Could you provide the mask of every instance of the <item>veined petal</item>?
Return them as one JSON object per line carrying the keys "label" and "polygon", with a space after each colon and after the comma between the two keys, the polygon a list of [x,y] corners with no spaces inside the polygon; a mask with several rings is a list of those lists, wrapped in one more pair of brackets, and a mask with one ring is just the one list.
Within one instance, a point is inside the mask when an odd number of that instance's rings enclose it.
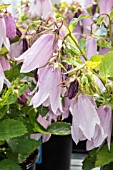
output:
{"label": "veined petal", "polygon": [[18,60],[24,60],[21,70],[21,72],[22,72],[26,73],[31,71],[35,69],[43,66],[47,64],[55,49],[54,48],[54,35],[52,34],[47,34],[43,35],[34,43],[30,49],[29,49],[24,53],[16,60],[20,61]]}
{"label": "veined petal", "polygon": [[10,44],[8,38],[6,36],[6,27],[4,18],[0,18],[0,50],[2,46],[3,43],[9,52],[10,46]]}
{"label": "veined petal", "polygon": [[43,0],[42,3],[42,14],[44,19],[46,20],[48,17],[48,16],[52,14],[52,4],[50,0]]}
{"label": "veined petal", "polygon": [[112,127],[112,110],[110,106],[102,106],[100,107],[99,107],[97,111],[101,122],[102,126],[104,130],[105,135],[106,133],[108,145],[109,151],[110,149],[110,143],[111,139]]}
{"label": "veined petal", "polygon": [[39,19],[41,17],[42,13],[42,5],[41,0],[30,0],[30,8],[29,13],[33,16],[35,17],[36,15]]}

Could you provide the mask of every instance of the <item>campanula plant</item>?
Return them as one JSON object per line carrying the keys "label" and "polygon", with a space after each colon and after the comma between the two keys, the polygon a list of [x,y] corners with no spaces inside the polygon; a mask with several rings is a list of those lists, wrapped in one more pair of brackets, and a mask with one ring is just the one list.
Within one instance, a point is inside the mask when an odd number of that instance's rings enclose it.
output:
{"label": "campanula plant", "polygon": [[[112,23],[113,17],[113,12],[112,10],[113,4],[112,0],[106,1],[104,0],[74,1],[69,4],[65,2],[56,5],[53,8],[50,0],[36,0],[24,3],[21,5],[22,13],[18,18],[13,18],[11,14],[6,9],[8,5],[1,5],[0,18],[1,25],[0,30],[0,50],[0,82],[0,106],[2,111],[0,117],[0,129],[3,129],[0,136],[1,146],[8,145],[5,148],[5,152],[1,149],[3,156],[0,166],[2,166],[5,160],[10,167],[12,162],[9,152],[7,152],[7,148],[10,148],[10,152],[16,155],[15,165],[19,170],[19,166],[39,145],[38,139],[42,136],[43,143],[50,139],[51,134],[60,135],[66,135],[71,134],[73,140],[77,145],[79,141],[86,140],[86,148],[89,152],[89,154],[83,162],[83,170],[90,170],[93,168],[106,165],[106,166],[112,166],[111,162],[113,162],[112,156],[113,150],[113,145],[111,140],[112,136],[112,119],[113,97],[113,51]],[[31,142],[33,147],[23,156],[23,154],[15,145],[17,140],[20,148],[22,141],[28,143],[28,149]],[[65,122],[65,118],[68,118],[71,113],[72,117],[72,122],[68,123]],[[12,126],[14,130],[12,134]]]}

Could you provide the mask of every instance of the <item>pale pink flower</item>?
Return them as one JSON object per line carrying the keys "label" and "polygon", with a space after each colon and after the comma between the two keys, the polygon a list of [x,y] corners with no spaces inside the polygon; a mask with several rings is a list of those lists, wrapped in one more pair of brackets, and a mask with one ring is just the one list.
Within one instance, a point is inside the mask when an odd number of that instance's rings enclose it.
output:
{"label": "pale pink flower", "polygon": [[53,66],[47,66],[43,68],[42,68],[39,73],[39,89],[37,93],[36,92],[32,99],[30,104],[33,104],[34,107],[37,107],[44,103],[45,101],[49,100],[51,108],[51,110],[54,112],[52,113],[56,113],[59,108],[62,112],[61,96],[60,98],[61,92],[61,87],[60,85],[62,81],[61,70],[59,68],[55,68],[54,70]]}
{"label": "pale pink flower", "polygon": [[9,55],[11,59],[17,58],[22,54],[23,46],[23,41],[19,41],[21,42],[16,42],[12,44],[11,43]]}
{"label": "pale pink flower", "polygon": [[9,40],[6,36],[6,28],[5,21],[3,17],[0,17],[0,50],[1,50],[3,43],[4,45],[7,49],[9,52],[10,46]]}
{"label": "pale pink flower", "polygon": [[89,61],[91,57],[97,54],[97,42],[95,38],[90,36],[89,35],[86,39],[86,56]]}
{"label": "pale pink flower", "polygon": [[101,123],[104,130],[104,132],[107,136],[108,148],[110,149],[111,134],[112,130],[112,110],[110,106],[102,106],[97,109],[97,110]]}
{"label": "pale pink flower", "polygon": [[45,34],[41,36],[31,47],[32,48],[30,48],[19,57],[15,60],[22,62],[23,60],[23,64],[21,68],[21,72],[22,72],[26,73],[31,71],[37,68],[39,68],[45,66],[47,64],[53,53],[56,48],[56,45],[54,45],[55,35],[53,34]]}
{"label": "pale pink flower", "polygon": [[5,76],[2,65],[1,66],[1,61],[0,63],[0,93],[2,91],[4,83],[9,87],[10,87],[10,83],[6,77]]}
{"label": "pale pink flower", "polygon": [[[46,129],[47,129],[49,125],[50,125],[53,120],[56,121],[57,121],[57,116],[55,115],[50,111],[49,111],[46,116],[42,117],[41,115],[38,116],[37,121]],[[50,139],[51,135],[52,134],[35,133],[37,134],[32,134],[31,137],[32,138],[36,140],[37,140],[41,139],[39,138],[42,137],[42,141],[43,143],[48,141]]]}
{"label": "pale pink flower", "polygon": [[0,62],[2,66],[3,70],[3,71],[10,70],[10,65],[9,61],[4,58],[5,57],[0,57]]}
{"label": "pale pink flower", "polygon": [[15,19],[10,15],[12,14],[7,14],[7,16],[5,16],[6,32],[6,36],[11,39],[13,39],[16,35],[16,26]]}
{"label": "pale pink flower", "polygon": [[53,13],[52,10],[52,5],[50,0],[32,0],[30,6],[30,11],[28,12],[30,12],[32,16],[37,16],[39,18],[42,16],[45,20]]}
{"label": "pale pink flower", "polygon": [[99,6],[100,14],[107,13],[105,14],[110,14],[112,9],[113,4],[113,0],[99,0],[98,4]]}
{"label": "pale pink flower", "polygon": [[[91,141],[94,136],[96,132],[96,128],[98,127],[100,136],[101,144],[103,141],[103,136],[104,134],[98,114],[95,107],[92,103],[87,96],[80,94],[77,99],[73,102],[70,108],[70,110],[72,114],[73,118],[72,123],[72,137],[76,144],[80,141],[83,140],[87,139],[87,140]],[[88,147],[87,149],[89,149]]]}

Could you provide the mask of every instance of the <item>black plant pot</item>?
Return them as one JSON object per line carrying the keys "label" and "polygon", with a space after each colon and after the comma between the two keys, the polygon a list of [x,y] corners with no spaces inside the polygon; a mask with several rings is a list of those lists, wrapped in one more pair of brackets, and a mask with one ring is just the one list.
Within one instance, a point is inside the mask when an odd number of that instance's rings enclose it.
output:
{"label": "black plant pot", "polygon": [[38,157],[38,150],[37,150],[32,153],[34,154],[32,154],[27,158],[26,162],[25,162],[20,165],[22,170],[36,170],[36,161]]}
{"label": "black plant pot", "polygon": [[42,145],[42,164],[36,164],[36,170],[70,170],[70,162],[72,150],[72,140],[70,135],[66,136],[58,136],[52,135],[52,136],[49,141],[43,144]]}

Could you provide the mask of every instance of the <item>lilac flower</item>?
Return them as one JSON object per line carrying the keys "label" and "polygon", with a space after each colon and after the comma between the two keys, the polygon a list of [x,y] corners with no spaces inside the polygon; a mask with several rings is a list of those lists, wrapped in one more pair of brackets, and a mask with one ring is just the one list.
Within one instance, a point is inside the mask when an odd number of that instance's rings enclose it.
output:
{"label": "lilac flower", "polygon": [[32,16],[37,16],[39,19],[42,15],[45,21],[52,13],[52,5],[50,0],[34,0],[32,1],[31,2],[30,7],[30,11],[28,12],[30,12]]}
{"label": "lilac flower", "polygon": [[101,143],[103,140],[103,136],[104,134],[103,129],[102,129],[100,120],[95,107],[92,103],[87,96],[83,95],[79,95],[77,99],[71,104],[70,110],[73,116],[72,125],[72,137],[76,144],[80,141],[83,140],[88,139],[90,142],[93,137],[94,137],[95,133],[96,127],[98,127],[100,134],[99,132],[101,139]]}
{"label": "lilac flower", "polygon": [[[91,18],[88,18],[84,19],[80,22],[82,22],[83,30],[83,34],[89,34],[91,30],[91,24],[93,23],[93,19]],[[89,13],[85,10],[81,13],[88,16],[89,16]]]}
{"label": "lilac flower", "polygon": [[8,38],[6,36],[6,28],[5,21],[3,17],[0,17],[0,51],[2,47],[2,45],[3,43],[9,52],[10,44]]}
{"label": "lilac flower", "polygon": [[86,39],[86,55],[88,60],[90,60],[90,59],[92,56],[97,54],[97,41],[95,40],[96,39],[90,36],[89,35]]}
{"label": "lilac flower", "polygon": [[99,107],[97,111],[101,122],[102,126],[104,130],[104,132],[107,136],[108,148],[110,149],[111,134],[112,130],[112,110],[110,106],[103,106]]}
{"label": "lilac flower", "polygon": [[3,71],[10,70],[10,65],[9,61],[4,58],[5,57],[0,57],[0,62],[2,66],[3,70]]}
{"label": "lilac flower", "polygon": [[111,134],[112,130],[112,110],[110,106],[100,106],[97,110],[99,118],[100,118],[101,125],[104,131],[104,132],[103,136],[100,130],[102,129],[98,128],[100,127],[96,125],[95,132],[95,133],[91,140],[89,141],[88,139],[86,146],[87,144],[86,148],[87,146],[87,150],[92,150],[94,148],[98,147],[103,144],[106,138],[107,138],[108,146],[109,151],[110,149]]}
{"label": "lilac flower", "polygon": [[[56,121],[57,121],[57,117],[58,116],[54,115],[50,110],[45,117],[43,117],[40,115],[38,116],[37,121],[46,129],[47,129],[49,125],[50,125],[53,120]],[[37,134],[32,134],[31,137],[32,138],[36,140],[37,140],[41,139],[39,138],[42,137],[42,141],[43,143],[48,141],[50,139],[51,135],[52,134],[48,134],[36,133]]]}
{"label": "lilac flower", "polygon": [[61,93],[61,89],[60,85],[62,80],[61,74],[61,70],[58,68],[54,69],[52,66],[49,66],[42,68],[39,73],[39,89],[37,93],[36,92],[32,99],[30,104],[33,104],[34,107],[37,107],[44,103],[46,100],[50,100],[49,101],[51,107],[51,109],[56,115],[56,113],[59,108],[62,112],[61,96],[60,98]]}
{"label": "lilac flower", "polygon": [[9,87],[10,87],[10,83],[6,77],[5,77],[2,65],[1,66],[1,61],[0,63],[0,93],[2,91],[4,83]]}
{"label": "lilac flower", "polygon": [[6,32],[6,36],[11,39],[13,39],[16,35],[16,26],[15,19],[10,15],[12,14],[7,14],[9,15],[5,16]]}
{"label": "lilac flower", "polygon": [[26,73],[31,71],[37,68],[39,68],[45,66],[47,64],[53,53],[56,48],[56,45],[54,46],[55,35],[53,34],[45,34],[43,35],[33,44],[31,48],[30,48],[18,58],[15,60],[19,61],[23,61],[23,64],[21,68],[21,72]]}
{"label": "lilac flower", "polygon": [[23,41],[19,41],[21,42],[16,42],[12,44],[11,43],[9,55],[11,59],[17,58],[22,54],[23,48]]}
{"label": "lilac flower", "polygon": [[105,14],[110,14],[110,13],[112,9],[113,4],[113,0],[107,0],[104,2],[103,0],[99,0],[98,4],[99,6],[100,14],[107,13]]}

